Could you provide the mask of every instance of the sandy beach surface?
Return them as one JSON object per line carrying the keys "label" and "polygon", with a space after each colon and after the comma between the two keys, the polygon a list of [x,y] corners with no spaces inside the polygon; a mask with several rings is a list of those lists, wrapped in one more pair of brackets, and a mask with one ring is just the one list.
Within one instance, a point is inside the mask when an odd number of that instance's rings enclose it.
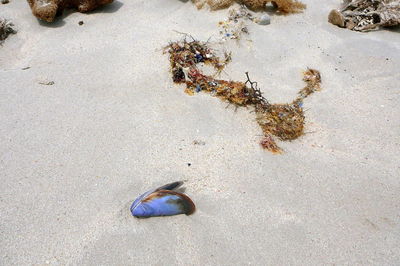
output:
{"label": "sandy beach surface", "polygon": [[[161,50],[167,43],[183,38],[176,31],[189,33],[199,40],[218,40],[218,22],[227,18],[227,10],[212,12],[197,9],[189,2],[174,0],[121,0],[89,14],[67,12],[53,24],[40,23],[32,14],[26,1],[11,0],[9,4],[0,6],[0,15],[13,21],[19,33],[9,36],[0,49],[0,265],[284,265],[397,265],[400,258],[400,28],[362,33],[339,28],[326,22],[329,11],[339,6],[340,1],[304,0],[308,7],[304,13],[289,16],[271,15],[271,25],[249,24],[250,35],[238,42],[229,42],[226,47],[232,52],[232,60],[221,77],[244,82],[246,70],[257,81],[268,99],[275,103],[291,101],[302,86],[302,71],[311,66],[321,72],[323,89],[305,100],[306,134],[295,141],[278,143],[286,151],[279,156],[259,148],[262,133],[250,109],[234,107],[206,94],[186,95],[183,86],[172,83],[168,56]],[[197,210],[193,215],[143,219],[131,217],[129,206],[136,197],[147,190],[177,180],[184,180],[187,193],[196,204]],[[193,145],[196,140],[206,145]],[[53,85],[39,84],[53,81]]]}

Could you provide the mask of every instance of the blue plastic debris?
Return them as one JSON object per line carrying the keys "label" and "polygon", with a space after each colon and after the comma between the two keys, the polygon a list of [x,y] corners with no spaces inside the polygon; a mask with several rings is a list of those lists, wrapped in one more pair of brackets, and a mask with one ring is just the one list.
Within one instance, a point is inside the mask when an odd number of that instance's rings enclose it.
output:
{"label": "blue plastic debris", "polygon": [[203,62],[204,60],[203,56],[201,54],[197,53],[196,53],[195,57],[196,59],[196,63]]}

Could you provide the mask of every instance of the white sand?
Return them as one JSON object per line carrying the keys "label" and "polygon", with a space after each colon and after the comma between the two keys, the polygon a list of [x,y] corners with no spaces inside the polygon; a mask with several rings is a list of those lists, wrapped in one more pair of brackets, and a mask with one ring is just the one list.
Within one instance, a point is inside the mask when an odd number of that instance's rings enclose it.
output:
{"label": "white sand", "polygon": [[[323,264],[376,265],[394,265],[400,262],[400,107],[400,29],[361,33],[338,28],[326,22],[329,11],[339,5],[339,1],[307,0],[308,8],[304,14],[288,16],[273,16],[269,26],[250,25],[252,43],[245,41],[231,46],[233,61],[227,68],[225,78],[244,81],[247,70],[272,102],[290,102],[303,85],[301,71],[308,67],[321,70],[324,89],[306,99],[306,135],[293,142],[278,143],[285,149],[284,155],[274,155],[259,148],[261,132],[250,110],[228,107],[218,99],[202,94],[190,97],[170,80],[168,56],[162,54],[162,49],[169,41],[181,38],[174,30],[190,33],[198,39],[206,40],[211,36],[218,37],[217,22],[226,18],[227,10],[217,12],[197,11],[190,2],[184,3],[177,0],[119,0],[105,9],[89,14],[71,13],[49,27],[40,23],[32,16],[27,3],[21,0],[12,0],[8,5],[0,5],[0,14],[13,20],[19,32],[8,39],[0,49],[0,168],[0,265],[42,264],[133,265],[319,265]],[[183,215],[165,218],[134,219],[128,210],[132,200],[145,190],[176,180],[186,180],[186,192],[197,204],[197,212],[191,216]],[[40,85],[39,81],[55,81],[53,86]],[[192,145],[193,140],[206,141],[204,146]]]}

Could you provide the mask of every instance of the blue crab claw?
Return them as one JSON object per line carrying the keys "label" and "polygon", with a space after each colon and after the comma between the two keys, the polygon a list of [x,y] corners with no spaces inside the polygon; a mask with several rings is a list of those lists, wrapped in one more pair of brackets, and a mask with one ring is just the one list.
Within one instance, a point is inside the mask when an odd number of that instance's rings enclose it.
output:
{"label": "blue crab claw", "polygon": [[166,216],[181,214],[185,214],[190,215],[195,211],[195,206],[191,199],[186,195],[181,193],[174,190],[181,186],[184,182],[175,182],[163,186],[153,190],[151,190],[138,197],[133,203],[130,209],[133,216],[138,217]]}

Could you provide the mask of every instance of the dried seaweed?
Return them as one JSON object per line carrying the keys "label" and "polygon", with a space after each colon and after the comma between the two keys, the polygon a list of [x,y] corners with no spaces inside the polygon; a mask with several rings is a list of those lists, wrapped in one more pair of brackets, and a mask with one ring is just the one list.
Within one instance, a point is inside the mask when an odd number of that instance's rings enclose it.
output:
{"label": "dried seaweed", "polygon": [[[169,54],[173,82],[186,84],[185,92],[190,95],[201,92],[208,93],[232,104],[238,107],[250,106],[254,108],[256,115],[256,120],[262,129],[264,136],[260,143],[262,147],[275,153],[281,152],[272,135],[283,141],[293,140],[304,134],[304,122],[305,118],[302,106],[304,99],[314,92],[320,89],[321,78],[319,72],[313,69],[308,69],[304,74],[305,87],[299,91],[298,97],[291,103],[283,104],[270,104],[268,100],[264,97],[256,82],[251,81],[248,73],[246,72],[247,81],[243,82],[222,80],[214,78],[226,65],[231,59],[231,54],[225,53],[223,59],[219,58],[214,51],[206,43],[194,40],[188,42],[186,38],[182,41],[172,42],[163,50]],[[198,67],[199,63],[210,64],[217,72],[213,75],[205,75]]]}
{"label": "dried seaweed", "polygon": [[260,10],[265,9],[267,3],[271,3],[277,7],[277,11],[285,14],[302,12],[301,11],[306,8],[306,5],[296,0],[191,0],[198,8],[202,8],[203,6],[208,5],[211,10],[216,10],[226,8],[236,3],[243,4],[248,8],[254,10]]}
{"label": "dried seaweed", "polygon": [[400,25],[400,0],[345,0],[341,9],[339,10],[332,10],[327,18],[329,22],[340,27],[345,27],[352,30],[359,31],[368,31],[376,29],[380,27],[387,27]]}
{"label": "dried seaweed", "polygon": [[12,27],[15,25],[8,20],[3,18],[0,18],[0,44],[11,34],[15,34],[17,31]]}

